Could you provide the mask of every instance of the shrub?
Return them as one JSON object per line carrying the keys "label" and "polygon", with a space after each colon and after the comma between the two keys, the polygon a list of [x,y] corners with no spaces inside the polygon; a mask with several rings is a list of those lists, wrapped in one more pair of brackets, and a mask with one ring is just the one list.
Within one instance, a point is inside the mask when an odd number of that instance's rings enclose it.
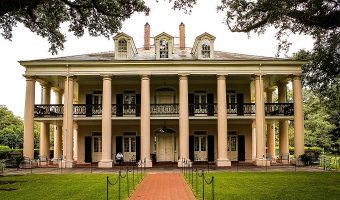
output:
{"label": "shrub", "polygon": [[12,149],[8,146],[2,145],[0,145],[0,151],[9,150],[10,150]]}

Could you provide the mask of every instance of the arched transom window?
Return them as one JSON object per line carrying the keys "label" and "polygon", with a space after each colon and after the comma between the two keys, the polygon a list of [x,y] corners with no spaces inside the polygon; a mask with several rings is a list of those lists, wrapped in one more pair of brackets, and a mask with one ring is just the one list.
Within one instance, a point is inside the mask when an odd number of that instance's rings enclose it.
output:
{"label": "arched transom window", "polygon": [[161,39],[160,42],[160,58],[168,58],[169,54],[168,49],[169,48],[168,45],[168,41],[164,39]]}
{"label": "arched transom window", "polygon": [[127,52],[127,41],[124,39],[120,39],[118,42],[118,51],[121,52]]}
{"label": "arched transom window", "polygon": [[203,41],[202,39],[201,46],[201,50],[202,58],[210,58],[210,41],[206,39],[204,39]]}

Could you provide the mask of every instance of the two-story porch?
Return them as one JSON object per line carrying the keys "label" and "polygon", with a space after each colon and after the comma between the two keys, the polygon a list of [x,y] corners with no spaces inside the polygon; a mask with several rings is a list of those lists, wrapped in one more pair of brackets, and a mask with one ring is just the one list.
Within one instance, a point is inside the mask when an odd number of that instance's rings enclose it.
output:
{"label": "two-story porch", "polygon": [[[227,162],[239,160],[249,162],[256,161],[257,156],[256,151],[263,156],[267,154],[272,157],[286,155],[288,151],[288,126],[280,129],[280,155],[275,155],[275,141],[273,122],[278,121],[286,126],[287,120],[294,120],[294,104],[286,102],[286,81],[291,77],[286,75],[260,76],[248,75],[184,75],[186,91],[180,88],[182,75],[122,76],[89,76],[79,75],[66,78],[61,76],[40,76],[38,81],[42,83],[42,104],[34,104],[34,120],[42,122],[40,155],[49,155],[48,142],[49,134],[46,127],[54,124],[54,159],[62,156],[66,157],[68,147],[72,147],[72,163],[95,162],[100,162],[107,156],[112,163],[117,152],[122,152],[126,161],[146,158],[155,162],[179,162],[183,157],[195,161],[215,161],[218,165],[219,153],[219,148],[225,152]],[[260,139],[263,143],[257,146],[256,121],[259,117],[267,126],[262,127],[265,132]],[[272,102],[272,95],[274,83],[280,83],[278,102]],[[65,122],[72,120],[71,133],[73,143],[68,144],[67,130],[63,127],[67,126]],[[256,94],[264,94],[266,89],[266,101],[256,104]],[[109,125],[111,130],[107,138],[103,133],[103,127]],[[258,107],[265,112],[263,117],[256,115]],[[50,102],[51,88],[55,91],[55,100]],[[71,98],[65,94],[72,94],[72,105],[67,105],[67,98]],[[185,117],[180,115],[181,107],[187,108]],[[148,126],[146,135],[147,139],[143,136],[145,121]],[[180,130],[184,121],[186,130],[183,135]],[[256,88],[257,81],[263,84],[262,88]],[[110,103],[104,107],[105,96]],[[222,126],[224,130],[222,136],[218,134]],[[57,83],[58,79],[58,88],[49,83]],[[109,79],[108,88],[103,86]],[[107,119],[102,115],[106,109]],[[223,120],[218,113],[224,113]],[[181,102],[181,90],[184,101]],[[223,144],[218,140],[223,137]],[[141,103],[146,100],[147,105]],[[110,143],[107,148],[105,142]],[[70,113],[67,118],[66,112]],[[267,86],[271,86],[269,91]]]}

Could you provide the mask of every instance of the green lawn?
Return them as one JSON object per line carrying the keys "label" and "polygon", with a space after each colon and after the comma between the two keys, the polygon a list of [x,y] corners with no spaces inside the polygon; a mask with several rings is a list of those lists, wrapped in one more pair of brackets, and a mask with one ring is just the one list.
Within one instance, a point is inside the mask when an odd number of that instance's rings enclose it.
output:
{"label": "green lawn", "polygon": [[[211,180],[212,174],[215,178],[215,199],[263,199],[267,200],[278,199],[325,199],[329,200],[334,199],[339,199],[340,195],[340,173],[334,172],[326,172],[316,173],[300,172],[296,173],[286,172],[269,173],[261,172],[245,173],[211,173],[205,175],[207,181]],[[205,185],[205,199],[212,199],[211,185]],[[202,199],[202,178],[198,178],[198,199]],[[196,176],[194,173],[194,185],[193,190],[196,194]],[[190,185],[191,181],[187,180]]]}
{"label": "green lawn", "polygon": [[[50,200],[55,199],[92,199],[106,199],[106,174],[73,174],[51,175],[46,175],[32,174],[34,175],[10,176],[0,176],[0,200],[11,199],[15,200],[46,199]],[[114,186],[109,186],[109,199],[118,199],[118,184]],[[122,195],[122,199],[127,199],[127,179],[125,178],[121,180]],[[110,174],[109,179],[113,184],[117,179],[117,175]],[[129,174],[129,179],[130,195],[133,190],[132,187],[132,175]],[[135,175],[135,188],[141,175]]]}

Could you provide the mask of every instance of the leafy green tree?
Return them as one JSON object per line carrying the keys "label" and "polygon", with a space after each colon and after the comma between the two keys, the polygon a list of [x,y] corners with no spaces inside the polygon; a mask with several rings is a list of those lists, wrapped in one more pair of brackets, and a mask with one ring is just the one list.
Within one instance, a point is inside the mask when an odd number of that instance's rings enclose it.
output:
{"label": "leafy green tree", "polygon": [[304,103],[305,121],[305,142],[306,146],[317,146],[325,148],[325,150],[330,151],[332,146],[334,142],[331,137],[330,132],[335,129],[335,125],[329,122],[328,120],[330,116],[327,112],[327,108],[322,104],[320,100],[312,91],[305,89],[304,92],[304,97],[305,105]]}
{"label": "leafy green tree", "polygon": [[49,51],[56,55],[58,50],[65,48],[63,45],[66,40],[65,36],[60,30],[60,25],[65,22],[69,22],[68,30],[76,36],[82,37],[86,29],[92,37],[101,35],[108,37],[117,32],[122,27],[122,22],[131,16],[135,12],[143,12],[147,14],[149,13],[149,9],[142,0],[0,0],[0,32],[5,39],[11,39],[13,27],[15,27],[19,22],[23,24],[33,32],[42,37],[46,37],[51,45]]}
{"label": "leafy green tree", "polygon": [[[0,145],[3,145],[8,146],[12,148],[23,148],[23,139],[24,127],[22,119],[14,115],[6,106],[2,105],[0,105]],[[34,140],[35,148],[39,148],[39,144],[40,124],[37,122],[35,122],[34,127]]]}

